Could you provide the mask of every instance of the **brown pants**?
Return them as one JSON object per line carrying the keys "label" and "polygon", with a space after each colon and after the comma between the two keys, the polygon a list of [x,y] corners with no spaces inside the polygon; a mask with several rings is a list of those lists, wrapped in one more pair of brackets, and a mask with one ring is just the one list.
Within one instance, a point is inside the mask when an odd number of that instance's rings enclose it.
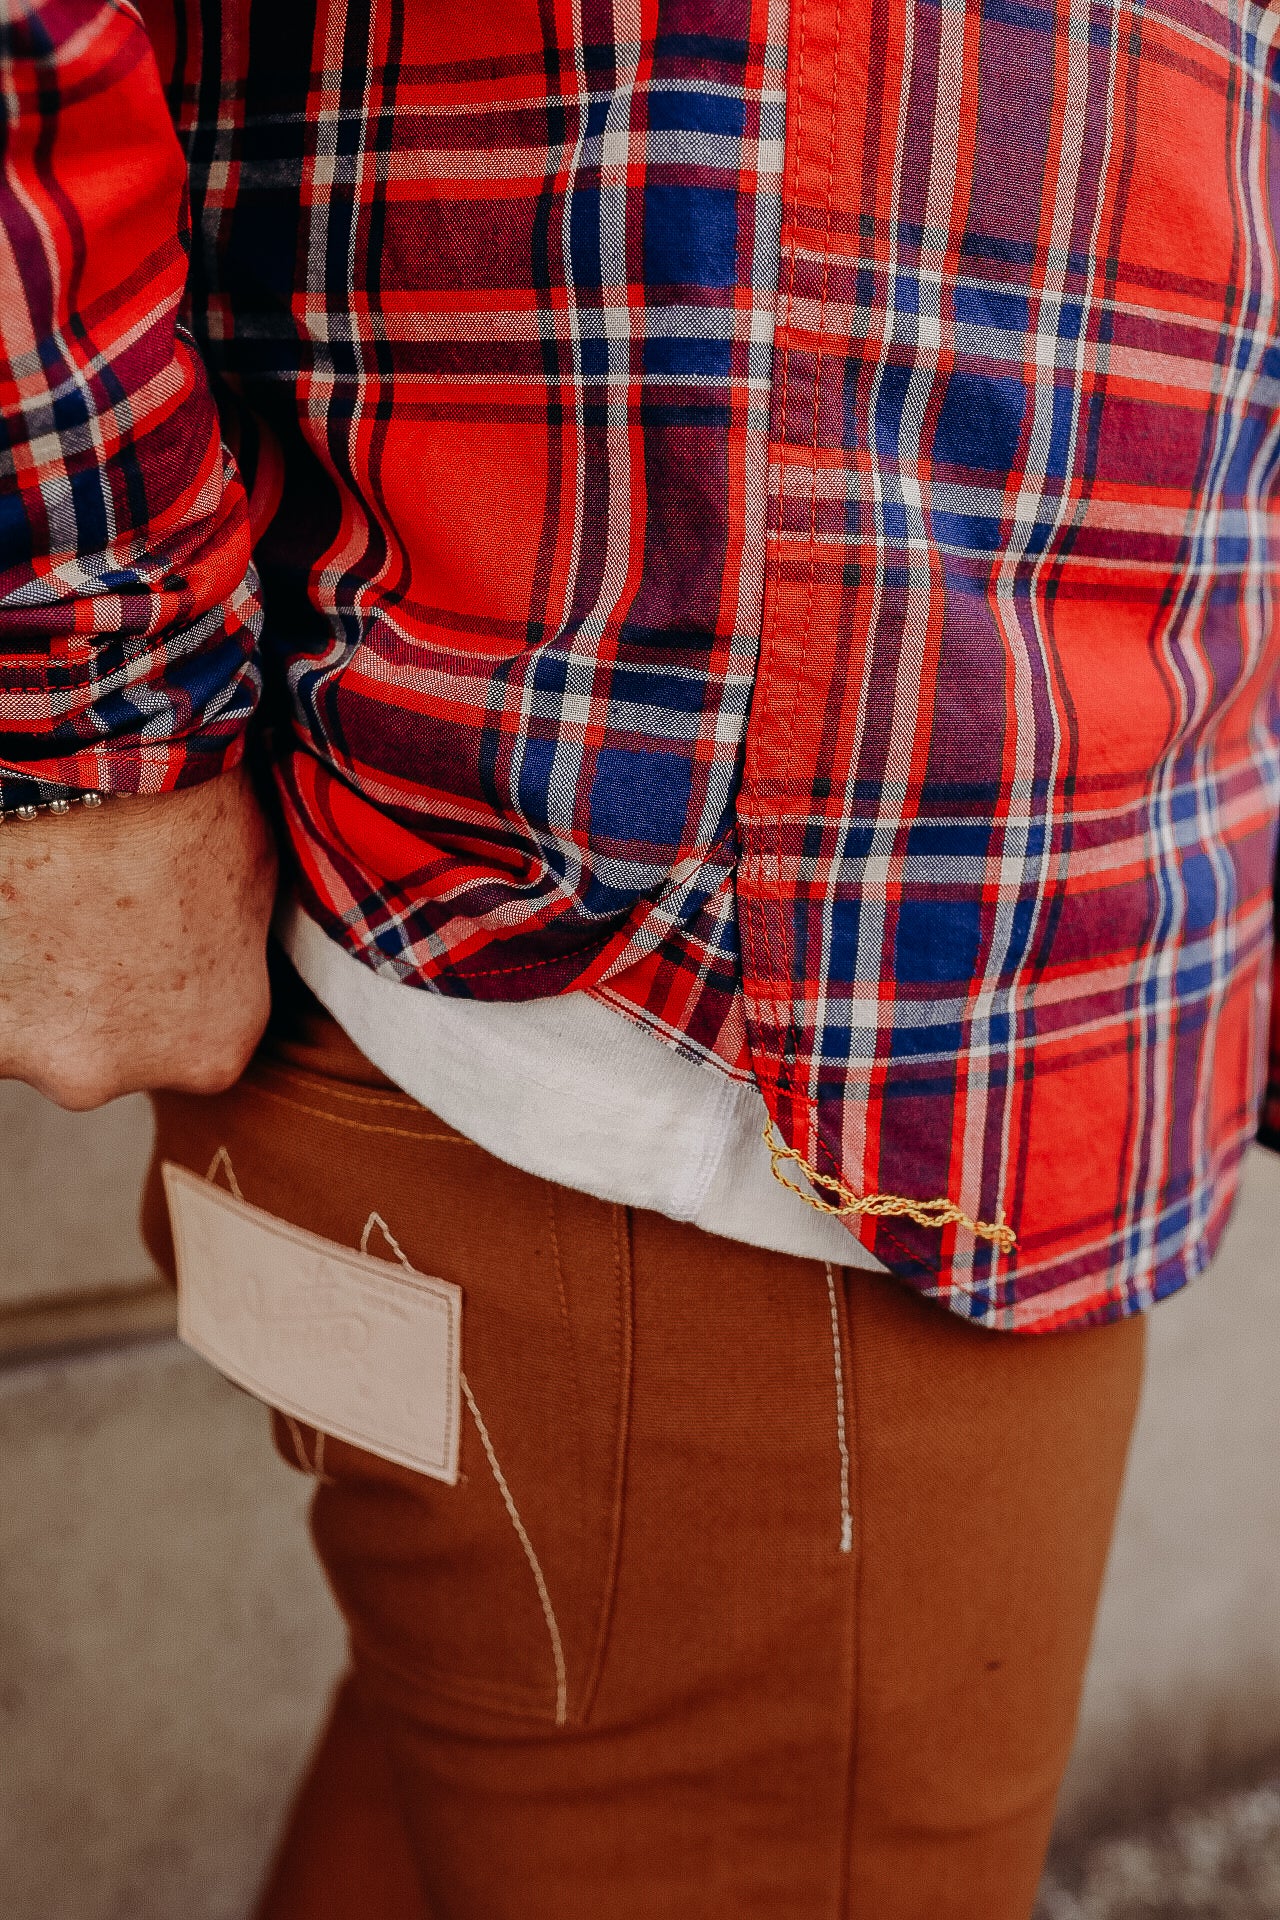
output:
{"label": "brown pants", "polygon": [[[296,987],[243,1082],[220,1098],[157,1097],[158,1154],[203,1174],[225,1146],[247,1200],[349,1247],[376,1208],[417,1268],[465,1288],[465,1367],[480,1418],[464,1418],[460,1484],[449,1487],[275,1416],[284,1458],[318,1477],[312,1520],[317,1549],[350,1630],[351,1667],[301,1791],[259,1914],[266,1920],[835,1920],[1026,1920],[1032,1906],[1073,1719],[1141,1375],[1142,1323],[1030,1339],[979,1332],[879,1277],[767,1253],[556,1187],[500,1163],[397,1092]],[[158,1258],[170,1258],[162,1196],[153,1177],[146,1226]]]}

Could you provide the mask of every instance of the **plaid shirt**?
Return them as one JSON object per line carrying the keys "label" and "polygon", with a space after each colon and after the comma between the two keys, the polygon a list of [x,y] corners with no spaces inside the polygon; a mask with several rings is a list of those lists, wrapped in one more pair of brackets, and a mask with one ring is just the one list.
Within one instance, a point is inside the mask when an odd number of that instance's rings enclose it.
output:
{"label": "plaid shirt", "polygon": [[839,1213],[893,1271],[954,1310],[993,1327],[1043,1328],[1115,1318],[1174,1290],[1209,1261],[1258,1119],[1280,1145],[1280,1088],[1266,1074],[1280,750],[1274,480],[1280,432],[1278,13],[1242,0],[555,0],[491,8],[401,0],[152,0],[145,28],[125,0],[9,0],[0,25],[0,460],[0,802],[67,789],[158,792],[210,776],[238,756],[259,691],[299,891],[331,936],[391,978],[444,993],[505,1000],[587,988],[708,1066],[758,1081],[777,1126],[775,1170]]}

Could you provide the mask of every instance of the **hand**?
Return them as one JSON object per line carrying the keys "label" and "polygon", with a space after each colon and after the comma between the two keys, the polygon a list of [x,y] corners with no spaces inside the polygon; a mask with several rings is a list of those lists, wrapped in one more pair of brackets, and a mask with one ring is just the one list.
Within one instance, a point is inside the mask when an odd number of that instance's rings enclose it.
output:
{"label": "hand", "polygon": [[239,770],[171,795],[110,800],[102,807],[0,826],[0,1076],[24,1080],[65,1108],[83,1111],[130,1091],[155,1087],[213,1093],[229,1087],[245,1067],[267,1020],[269,995],[265,948],[276,883],[275,850],[249,778]]}

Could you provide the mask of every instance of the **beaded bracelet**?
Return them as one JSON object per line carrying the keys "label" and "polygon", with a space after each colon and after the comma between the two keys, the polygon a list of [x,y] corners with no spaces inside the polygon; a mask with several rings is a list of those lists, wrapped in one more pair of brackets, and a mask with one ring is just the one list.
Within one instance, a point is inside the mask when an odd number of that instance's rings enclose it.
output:
{"label": "beaded bracelet", "polygon": [[6,810],[0,809],[0,826],[13,821],[30,822],[45,813],[61,816],[68,814],[77,805],[89,808],[101,807],[109,796],[94,792],[88,792],[82,795],[58,798],[42,802],[21,804]]}

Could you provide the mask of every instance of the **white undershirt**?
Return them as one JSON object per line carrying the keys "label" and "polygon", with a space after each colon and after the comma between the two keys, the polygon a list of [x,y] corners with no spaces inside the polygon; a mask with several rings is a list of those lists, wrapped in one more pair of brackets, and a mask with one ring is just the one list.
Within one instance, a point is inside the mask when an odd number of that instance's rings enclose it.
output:
{"label": "white undershirt", "polygon": [[346,952],[293,902],[278,915],[276,931],[303,980],[369,1060],[414,1099],[497,1157],[536,1175],[617,1203],[655,1211],[722,1236],[791,1255],[884,1271],[841,1224],[813,1209],[774,1178],[763,1133],[767,1110],[757,1088],[690,1061],[636,1024],[582,991],[513,1004],[447,997],[387,979]]}

